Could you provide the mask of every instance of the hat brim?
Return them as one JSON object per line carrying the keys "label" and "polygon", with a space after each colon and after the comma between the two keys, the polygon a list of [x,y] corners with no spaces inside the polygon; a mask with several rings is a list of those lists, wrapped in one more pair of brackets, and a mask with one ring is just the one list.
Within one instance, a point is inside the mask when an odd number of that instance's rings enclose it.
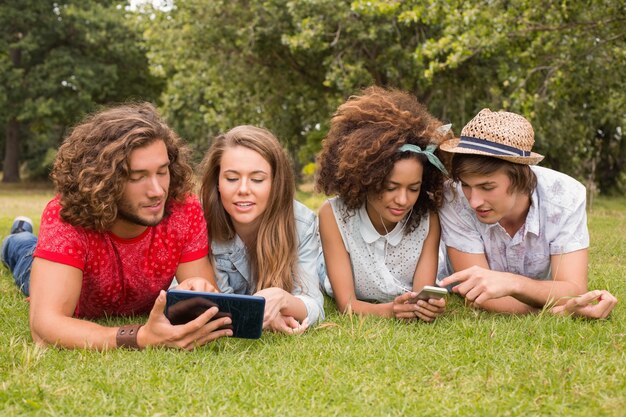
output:
{"label": "hat brim", "polygon": [[519,164],[531,165],[535,165],[545,158],[544,156],[531,151],[531,155],[526,157],[521,156],[499,155],[492,154],[484,151],[460,147],[458,145],[461,139],[451,139],[440,144],[440,149],[447,152],[452,153],[468,154],[488,156]]}

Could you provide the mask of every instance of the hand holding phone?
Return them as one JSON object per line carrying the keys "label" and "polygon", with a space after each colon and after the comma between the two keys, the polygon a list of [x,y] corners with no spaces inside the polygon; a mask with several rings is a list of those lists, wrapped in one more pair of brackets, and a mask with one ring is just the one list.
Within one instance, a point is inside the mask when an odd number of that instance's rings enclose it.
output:
{"label": "hand holding phone", "polygon": [[[393,305],[393,313],[396,318],[411,320],[419,319],[426,322],[431,322],[445,311],[446,300],[444,299],[448,293],[446,289],[432,286],[426,286],[417,292],[413,291],[402,294],[395,299]],[[424,302],[418,303],[421,299]]]}
{"label": "hand holding phone", "polygon": [[444,288],[432,286],[424,286],[418,293],[416,297],[411,302],[416,302],[419,300],[423,300],[427,301],[432,298],[435,299],[440,299],[448,295],[448,291]]}

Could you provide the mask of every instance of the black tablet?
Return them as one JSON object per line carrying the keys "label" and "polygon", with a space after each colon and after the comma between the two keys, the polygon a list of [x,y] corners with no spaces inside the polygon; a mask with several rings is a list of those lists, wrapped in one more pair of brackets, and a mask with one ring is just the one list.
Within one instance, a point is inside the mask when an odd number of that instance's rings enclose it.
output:
{"label": "black tablet", "polygon": [[233,337],[252,339],[261,338],[265,303],[265,298],[257,296],[202,292],[185,290],[169,289],[167,293],[167,298],[165,310],[165,315],[173,325],[188,323],[213,306],[217,306],[220,312],[214,318],[222,317],[228,314],[232,319]]}

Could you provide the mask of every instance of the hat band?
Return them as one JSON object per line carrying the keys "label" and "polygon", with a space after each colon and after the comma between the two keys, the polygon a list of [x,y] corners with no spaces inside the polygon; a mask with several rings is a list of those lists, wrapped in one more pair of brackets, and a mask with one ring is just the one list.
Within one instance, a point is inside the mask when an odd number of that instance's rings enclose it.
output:
{"label": "hat band", "polygon": [[466,136],[461,136],[458,147],[481,151],[495,155],[512,156],[520,156],[527,157],[531,156],[531,152],[522,150],[514,147],[482,139]]}

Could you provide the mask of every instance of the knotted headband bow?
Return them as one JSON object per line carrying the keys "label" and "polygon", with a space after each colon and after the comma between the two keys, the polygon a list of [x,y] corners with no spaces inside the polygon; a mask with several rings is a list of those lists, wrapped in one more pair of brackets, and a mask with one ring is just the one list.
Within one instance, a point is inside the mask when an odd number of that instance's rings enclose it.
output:
{"label": "knotted headband bow", "polygon": [[419,146],[412,144],[404,144],[399,148],[399,152],[404,152],[406,151],[415,153],[425,155],[429,162],[447,176],[449,175],[443,164],[440,160],[433,152],[437,149],[437,145],[433,144],[428,145],[423,151]]}

